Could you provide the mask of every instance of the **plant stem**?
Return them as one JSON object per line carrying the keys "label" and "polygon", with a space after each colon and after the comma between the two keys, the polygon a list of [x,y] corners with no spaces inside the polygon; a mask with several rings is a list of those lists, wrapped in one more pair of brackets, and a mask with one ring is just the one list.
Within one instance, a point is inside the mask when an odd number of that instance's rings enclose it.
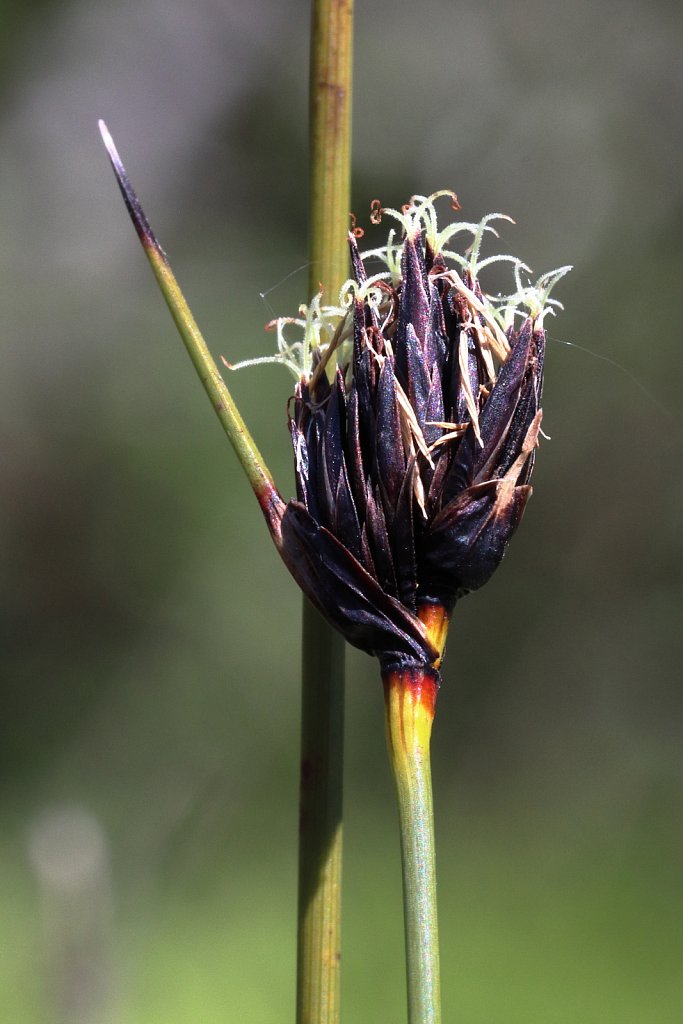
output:
{"label": "plant stem", "polygon": [[299,873],[297,997],[297,1024],[336,1024],[339,1019],[340,996],[343,737],[344,707],[344,641],[334,632],[306,600],[303,609],[302,716]]}
{"label": "plant stem", "polygon": [[402,855],[408,1013],[408,1024],[441,1024],[439,957],[432,793],[429,747],[438,684],[436,673],[428,669],[407,667],[386,674],[384,678],[388,748],[397,791]]}
{"label": "plant stem", "polygon": [[[340,1009],[341,904],[344,684],[344,642],[304,597],[303,610],[302,699],[297,996],[297,1024],[338,1024]],[[348,274],[347,228],[350,203],[351,88],[353,0],[312,0],[309,112],[310,149],[309,164],[310,176],[309,297],[322,285],[333,302]]]}
{"label": "plant stem", "polygon": [[310,262],[309,291],[311,296],[317,292],[321,283],[329,300],[336,302],[339,289],[348,277],[349,256],[347,240],[350,206],[353,0],[313,0],[312,10],[309,97],[309,166],[310,188],[309,253]]}

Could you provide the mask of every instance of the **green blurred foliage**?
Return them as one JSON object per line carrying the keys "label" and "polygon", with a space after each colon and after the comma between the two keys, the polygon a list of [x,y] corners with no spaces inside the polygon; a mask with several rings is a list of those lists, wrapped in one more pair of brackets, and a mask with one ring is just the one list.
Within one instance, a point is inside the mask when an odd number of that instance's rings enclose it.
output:
{"label": "green blurred foliage", "polygon": [[[0,114],[0,256],[4,318],[0,540],[3,554],[0,750],[0,998],[6,1018],[17,1023],[287,1021],[293,1007],[298,721],[299,594],[273,552],[251,495],[189,366],[127,221],[95,130],[104,115],[213,350],[233,360],[269,350],[263,322],[304,302],[307,5],[145,3],[3,5],[5,66]],[[539,271],[570,261],[577,267],[557,291],[567,310],[550,323],[543,443],[525,521],[494,581],[457,608],[433,736],[446,1018],[469,1024],[673,1024],[681,1019],[681,650],[682,511],[679,293],[682,274],[680,9],[672,3],[460,5],[431,0],[416,13],[382,2],[358,9],[354,208],[362,224],[372,197],[396,205],[412,193],[454,186],[469,220],[498,208],[516,217],[501,241]],[[400,874],[393,796],[385,760],[381,692],[371,660],[348,652],[344,1018],[391,1023],[404,1019]],[[284,412],[291,385],[284,371],[266,366],[229,378],[236,397],[286,496],[293,488]]]}

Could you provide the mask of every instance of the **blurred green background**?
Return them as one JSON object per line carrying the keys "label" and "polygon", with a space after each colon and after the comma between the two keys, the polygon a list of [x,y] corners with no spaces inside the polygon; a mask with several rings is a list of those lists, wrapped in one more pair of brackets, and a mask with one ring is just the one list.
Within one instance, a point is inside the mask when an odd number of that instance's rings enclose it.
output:
{"label": "blurred green background", "polygon": [[[169,1024],[291,1021],[293,1009],[298,735],[299,594],[274,553],[250,492],[190,367],[126,217],[95,126],[104,117],[214,352],[233,360],[270,351],[264,322],[295,310],[305,291],[307,4],[200,0],[49,3],[1,3],[0,250],[4,336],[0,394],[1,442],[0,1013],[14,1024]],[[683,1019],[681,616],[682,547],[680,315],[683,256],[681,7],[663,2],[390,3],[380,0],[357,9],[354,209],[365,226],[370,199],[396,205],[413,193],[455,188],[468,221],[496,209],[514,216],[500,243],[540,272],[568,262],[577,268],[556,290],[567,311],[549,324],[545,418],[533,500],[504,564],[485,590],[462,601],[453,624],[434,737],[445,1021],[463,1024],[673,1024]],[[393,793],[385,758],[381,688],[371,659],[349,651],[343,991],[344,1020],[396,1024],[404,1019],[400,871]],[[242,370],[229,383],[286,496],[293,492],[285,408],[292,384],[284,369]]]}

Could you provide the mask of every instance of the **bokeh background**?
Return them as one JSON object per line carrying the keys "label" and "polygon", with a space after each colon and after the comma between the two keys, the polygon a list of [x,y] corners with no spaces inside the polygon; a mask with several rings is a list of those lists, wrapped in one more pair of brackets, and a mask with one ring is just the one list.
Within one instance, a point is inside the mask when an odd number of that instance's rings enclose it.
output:
{"label": "bokeh background", "polygon": [[[0,52],[0,290],[2,297],[1,439],[0,996],[2,1019],[18,1024],[159,1024],[288,1021],[293,1010],[300,598],[272,549],[250,493],[189,365],[122,207],[95,125],[104,116],[215,354],[234,360],[270,350],[263,323],[306,300],[306,110],[308,3],[267,0],[106,0],[4,3]],[[514,216],[500,243],[540,272],[569,262],[577,269],[556,289],[567,310],[550,324],[543,444],[535,471],[535,495],[504,564],[486,589],[461,603],[453,625],[434,738],[445,1020],[477,1024],[672,1024],[683,1016],[681,617],[681,369],[683,21],[679,4],[651,0],[499,3],[431,0],[418,4],[359,3],[355,65],[354,210],[365,225],[371,198],[396,205],[413,193],[454,187],[470,220],[496,209]],[[371,659],[350,651],[348,691],[343,1001],[345,1021],[391,1024],[404,1020],[400,870],[392,787],[385,761],[381,688]],[[284,369],[265,366],[230,377],[234,393],[285,494],[293,490],[284,408],[292,385]]]}

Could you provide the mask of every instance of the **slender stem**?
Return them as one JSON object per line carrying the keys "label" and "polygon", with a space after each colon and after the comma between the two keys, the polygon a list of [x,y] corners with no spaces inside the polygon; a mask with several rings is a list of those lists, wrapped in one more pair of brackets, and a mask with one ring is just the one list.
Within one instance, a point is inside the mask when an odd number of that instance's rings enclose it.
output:
{"label": "slender stem", "polygon": [[332,631],[307,601],[304,605],[302,688],[302,744],[301,757],[297,1001],[297,1021],[301,1024],[335,1024],[339,1019],[340,992],[341,915],[343,725],[344,717],[344,648],[342,639]]}
{"label": "slender stem", "polygon": [[384,678],[388,749],[394,775],[398,800],[402,858],[408,1011],[408,1024],[441,1024],[439,957],[432,794],[429,747],[438,684],[436,674],[429,669],[405,668],[386,674]]}
{"label": "slender stem", "polygon": [[309,291],[312,296],[322,284],[329,299],[335,302],[339,290],[348,276],[349,258],[347,240],[350,208],[353,0],[313,0],[312,13],[309,100],[309,147],[310,198],[309,253],[310,260]]}
{"label": "slender stem", "polygon": [[[344,643],[305,598],[303,615],[302,711],[297,998],[297,1024],[338,1024],[340,1013],[341,907],[344,682]],[[348,274],[347,226],[350,203],[350,145],[353,0],[313,0],[312,11],[309,109],[310,117],[310,259],[309,292],[312,296],[322,283],[328,296],[335,299]]]}

